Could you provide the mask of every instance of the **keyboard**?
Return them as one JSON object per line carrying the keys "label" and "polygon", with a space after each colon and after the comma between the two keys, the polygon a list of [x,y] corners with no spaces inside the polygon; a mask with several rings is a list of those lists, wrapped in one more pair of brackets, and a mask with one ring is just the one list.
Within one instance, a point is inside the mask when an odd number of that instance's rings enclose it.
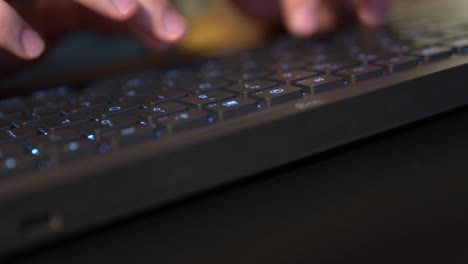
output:
{"label": "keyboard", "polygon": [[388,26],[376,29],[353,26],[325,38],[298,39],[288,36],[280,36],[264,46],[238,53],[165,67],[152,68],[76,85],[71,84],[35,91],[28,96],[0,99],[0,229],[0,252],[77,232],[83,229],[182,199],[188,196],[228,184],[337,147],[465,105],[468,101],[468,90],[465,86],[468,80],[468,20],[457,17],[456,21],[442,16],[421,20],[397,18]]}

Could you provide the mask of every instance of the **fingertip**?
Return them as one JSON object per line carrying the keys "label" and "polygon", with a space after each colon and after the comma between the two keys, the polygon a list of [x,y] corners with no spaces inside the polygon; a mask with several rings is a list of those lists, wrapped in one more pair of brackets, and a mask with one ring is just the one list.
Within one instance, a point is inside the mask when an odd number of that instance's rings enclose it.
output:
{"label": "fingertip", "polygon": [[297,7],[297,8],[292,10],[287,19],[287,26],[289,30],[292,34],[300,37],[304,37],[309,36],[315,33],[319,30],[319,18],[317,10],[314,6],[309,4],[305,4],[305,5]]}
{"label": "fingertip", "polygon": [[39,57],[44,52],[45,48],[45,44],[43,40],[38,33],[29,27],[25,26],[22,31],[20,37],[20,42],[25,56],[22,57],[25,59],[35,59]]}
{"label": "fingertip", "polygon": [[170,43],[173,43],[178,41],[185,35],[187,28],[186,22],[185,22],[184,18],[171,8],[167,8],[164,14],[163,21],[164,32],[162,37],[166,41]]}

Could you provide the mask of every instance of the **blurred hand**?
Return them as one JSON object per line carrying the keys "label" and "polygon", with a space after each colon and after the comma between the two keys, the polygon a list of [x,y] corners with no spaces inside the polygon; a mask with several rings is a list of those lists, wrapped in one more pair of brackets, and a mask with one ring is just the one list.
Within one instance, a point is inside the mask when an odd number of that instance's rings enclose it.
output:
{"label": "blurred hand", "polygon": [[40,56],[45,49],[46,44],[54,41],[69,32],[81,29],[95,29],[101,31],[115,33],[131,33],[144,43],[149,48],[155,50],[162,50],[170,44],[177,42],[182,38],[186,30],[186,25],[184,20],[171,6],[167,0],[12,0],[8,1],[0,0],[0,47],[23,59],[34,59]]}
{"label": "blurred hand", "polygon": [[[83,29],[93,29],[113,33],[129,33],[135,36],[150,49],[158,51],[163,50],[171,44],[178,42],[184,35],[187,29],[186,23],[179,13],[172,8],[168,0],[8,0],[0,0],[0,48],[9,52],[22,59],[29,60],[39,57],[45,50],[47,44],[52,43],[68,32]],[[345,22],[356,17],[365,24],[372,25],[377,25],[381,23],[391,0],[242,0],[232,0],[243,10],[250,15],[271,23],[278,23],[282,17],[284,22],[291,33],[300,36],[306,36],[331,30]]]}
{"label": "blurred hand", "polygon": [[284,23],[289,31],[294,35],[303,37],[332,30],[344,23],[356,18],[361,22],[369,26],[376,26],[382,24],[389,8],[391,0],[280,0],[276,1],[266,0],[233,0],[238,6],[248,14],[254,17],[273,23],[278,22],[278,18],[282,18]]}

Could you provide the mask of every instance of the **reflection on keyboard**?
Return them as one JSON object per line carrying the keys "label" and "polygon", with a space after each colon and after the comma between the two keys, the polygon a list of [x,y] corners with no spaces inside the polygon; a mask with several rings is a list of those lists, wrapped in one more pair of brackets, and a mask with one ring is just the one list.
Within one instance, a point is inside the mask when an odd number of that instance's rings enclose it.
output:
{"label": "reflection on keyboard", "polygon": [[225,57],[203,61],[191,66],[161,70],[150,70],[98,81],[77,89],[67,86],[39,91],[25,98],[16,97],[0,101],[0,178],[37,170],[44,170],[71,161],[95,155],[124,150],[128,146],[155,140],[162,140],[176,133],[183,133],[192,129],[225,122],[255,113],[306,97],[312,97],[328,92],[340,92],[350,85],[386,76],[461,55],[468,51],[468,24],[441,23],[436,29],[420,26],[404,27],[400,30],[387,28],[376,30],[360,29],[349,29],[327,40],[303,40],[286,37],[281,37],[268,46]]}

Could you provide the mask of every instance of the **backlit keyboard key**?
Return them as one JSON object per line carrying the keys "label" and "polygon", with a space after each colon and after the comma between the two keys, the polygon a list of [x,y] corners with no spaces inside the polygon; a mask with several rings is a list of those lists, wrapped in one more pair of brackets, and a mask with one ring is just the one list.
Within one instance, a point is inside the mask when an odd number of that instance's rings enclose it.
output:
{"label": "backlit keyboard key", "polygon": [[315,71],[299,70],[289,70],[291,71],[286,71],[280,72],[270,77],[270,79],[275,80],[273,81],[278,81],[284,84],[288,84],[292,82],[301,80],[310,77],[318,75],[319,74]]}
{"label": "backlit keyboard key", "polygon": [[338,71],[337,70],[336,74],[345,76],[354,82],[363,80],[375,77],[383,74],[384,73],[384,69],[380,67],[371,65],[360,65],[362,66],[357,66]]}
{"label": "backlit keyboard key", "polygon": [[304,91],[300,88],[286,85],[280,86],[273,88],[271,88],[257,92],[253,93],[251,96],[254,98],[262,101],[269,106],[286,101],[302,97]]}
{"label": "backlit keyboard key", "polygon": [[189,108],[185,105],[178,103],[169,102],[165,103],[146,108],[146,109],[137,110],[135,113],[139,118],[145,122],[150,123],[152,123],[154,119],[171,114],[178,112],[180,112],[188,109]]}
{"label": "backlit keyboard key", "polygon": [[343,76],[327,75],[322,75],[310,78],[294,83],[296,85],[301,87],[306,88],[307,91],[313,93],[317,93],[334,88],[344,85],[347,83],[346,78],[342,77]]}
{"label": "backlit keyboard key", "polygon": [[39,123],[39,128],[43,131],[47,132],[51,132],[69,127],[90,121],[90,117],[86,115],[80,114],[71,114],[73,115],[62,116],[44,120]]}
{"label": "backlit keyboard key", "polygon": [[254,111],[258,108],[258,101],[248,98],[237,97],[239,98],[234,98],[223,101],[217,103],[213,103],[208,105],[203,108],[209,111],[218,115],[219,119],[222,120],[236,116],[242,114]]}
{"label": "backlit keyboard key", "polygon": [[170,90],[158,91],[157,91],[155,95],[144,97],[146,98],[142,99],[145,106],[153,106],[170,101],[173,101],[184,97],[188,94],[187,92],[174,89],[168,89]]}
{"label": "backlit keyboard key", "polygon": [[397,56],[395,57],[389,58],[375,61],[374,63],[377,65],[386,67],[388,71],[393,72],[394,72],[407,69],[418,65],[421,63],[421,59],[417,57],[411,56]]}
{"label": "backlit keyboard key", "polygon": [[192,96],[187,97],[180,101],[182,102],[197,108],[201,110],[203,106],[204,106],[208,104],[220,101],[230,98],[234,97],[234,94],[222,91],[215,90],[211,91],[207,91],[206,93],[203,93]]}
{"label": "backlit keyboard key", "polygon": [[439,60],[450,57],[453,53],[453,49],[451,47],[443,46],[435,46],[433,47],[428,47],[417,50],[412,53],[414,55],[419,56],[423,58],[425,62],[430,62]]}
{"label": "backlit keyboard key", "polygon": [[161,126],[166,129],[167,132],[171,133],[186,129],[195,127],[207,124],[213,121],[209,114],[203,111],[193,110],[188,110],[182,112],[167,116],[161,117],[156,120],[157,125]]}
{"label": "backlit keyboard key", "polygon": [[277,86],[280,85],[276,82],[263,80],[257,80],[255,81],[249,81],[242,84],[237,84],[233,86],[227,87],[225,90],[241,95],[246,97],[249,93],[251,93]]}
{"label": "backlit keyboard key", "polygon": [[102,105],[94,108],[89,112],[90,116],[91,116],[98,119],[105,119],[111,116],[119,114],[124,113],[141,108],[142,103],[141,105],[139,102],[132,102],[128,101],[130,102],[120,102],[112,104],[106,105]]}

